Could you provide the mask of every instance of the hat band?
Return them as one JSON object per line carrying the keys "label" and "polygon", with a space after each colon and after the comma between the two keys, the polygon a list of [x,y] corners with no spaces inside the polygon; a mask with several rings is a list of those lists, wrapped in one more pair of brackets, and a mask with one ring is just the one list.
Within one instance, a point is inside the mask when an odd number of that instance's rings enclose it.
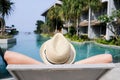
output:
{"label": "hat band", "polygon": [[[54,63],[50,61],[47,57],[46,52],[46,50],[44,50],[45,57],[48,62],[52,64],[56,64],[58,63]],[[58,64],[64,64],[70,59],[70,55],[69,57],[65,62],[61,63]]]}

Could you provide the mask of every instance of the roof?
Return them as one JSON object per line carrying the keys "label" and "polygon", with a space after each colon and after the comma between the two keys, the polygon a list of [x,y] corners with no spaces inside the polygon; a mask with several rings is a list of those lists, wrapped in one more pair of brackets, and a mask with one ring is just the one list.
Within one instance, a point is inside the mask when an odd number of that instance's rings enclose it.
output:
{"label": "roof", "polygon": [[49,10],[50,9],[56,5],[61,5],[62,4],[61,0],[57,0],[57,1],[53,3],[55,4],[53,4],[40,15],[45,16],[46,16],[46,15]]}
{"label": "roof", "polygon": [[[85,20],[81,22],[80,22],[79,26],[81,27],[86,26],[88,26],[89,21]],[[91,20],[91,22],[90,22],[92,26],[99,25],[100,23],[100,21],[96,20]]]}
{"label": "roof", "polygon": [[108,0],[100,0],[103,2],[108,2]]}

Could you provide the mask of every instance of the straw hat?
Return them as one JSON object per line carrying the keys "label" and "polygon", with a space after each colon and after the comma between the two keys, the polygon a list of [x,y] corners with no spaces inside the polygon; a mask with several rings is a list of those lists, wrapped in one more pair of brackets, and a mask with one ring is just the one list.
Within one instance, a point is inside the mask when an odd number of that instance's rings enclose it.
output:
{"label": "straw hat", "polygon": [[67,39],[65,39],[65,37],[60,33],[55,34],[50,40],[49,40],[44,43],[43,44],[41,47],[40,51],[40,55],[42,59],[44,62],[44,63],[49,64],[72,64],[74,61],[76,54],[76,52],[73,46],[70,42],[69,43]]}

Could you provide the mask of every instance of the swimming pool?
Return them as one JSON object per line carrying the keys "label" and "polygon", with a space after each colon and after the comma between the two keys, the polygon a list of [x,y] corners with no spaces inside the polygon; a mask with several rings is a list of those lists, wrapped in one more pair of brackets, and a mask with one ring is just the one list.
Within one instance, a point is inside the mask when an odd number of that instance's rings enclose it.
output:
{"label": "swimming pool", "polygon": [[[42,37],[41,35],[37,35],[33,33],[27,34],[29,33],[18,33],[20,34],[14,37],[17,38],[17,43],[13,45],[12,44],[8,44],[13,46],[5,47],[9,50],[18,52],[31,57],[37,60],[42,61],[39,55],[39,50],[41,46],[45,41],[49,39],[48,37]],[[101,54],[109,53],[112,54],[114,61],[115,62],[120,62],[120,48],[118,47],[114,47],[108,46],[110,47],[106,46],[102,46],[98,44],[91,42],[81,43],[83,44],[79,43],[73,42],[72,43],[75,48],[77,55],[76,53],[76,57],[75,61],[81,60],[89,57],[94,55]],[[1,55],[0,57],[0,79],[4,77],[8,77],[9,75],[5,68],[5,65],[3,61],[2,60]],[[7,75],[5,76],[2,75]]]}
{"label": "swimming pool", "polygon": [[100,44],[93,42],[85,42],[83,43],[73,43],[74,46],[76,50],[77,55],[76,56],[76,61],[79,60],[81,60],[95,55],[100,54],[108,54],[106,53],[112,54],[114,64],[115,63],[120,62],[120,47],[110,46]]}
{"label": "swimming pool", "polygon": [[[44,37],[40,35],[32,34],[34,33],[28,34],[24,33],[20,33],[20,34],[16,36],[17,40],[16,46],[15,44],[13,47],[9,48],[9,50],[19,52],[31,57],[37,60],[42,61],[39,55],[39,50],[41,46],[45,41],[49,39],[48,37]],[[84,59],[94,55],[101,54],[109,53],[112,54],[114,61],[115,62],[120,62],[120,47],[116,47],[110,46],[100,45],[93,42],[89,42],[81,43],[72,42],[72,43],[75,48],[77,54],[76,57],[76,61]]]}

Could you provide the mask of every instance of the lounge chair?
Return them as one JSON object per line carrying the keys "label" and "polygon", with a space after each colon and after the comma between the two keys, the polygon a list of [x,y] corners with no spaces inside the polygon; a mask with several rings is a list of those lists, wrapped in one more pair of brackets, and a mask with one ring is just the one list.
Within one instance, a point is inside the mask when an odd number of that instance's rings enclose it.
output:
{"label": "lounge chair", "polygon": [[103,75],[99,80],[120,80],[120,63],[116,63],[114,64],[115,66],[116,67],[106,72],[107,73]]}
{"label": "lounge chair", "polygon": [[72,64],[58,65],[8,65],[7,68],[8,70],[12,75],[15,79],[16,80],[97,80],[105,73],[109,70],[114,68],[115,66],[115,65],[111,63],[112,64],[83,64],[75,65],[77,64],[72,65],[74,64],[70,65]]}

